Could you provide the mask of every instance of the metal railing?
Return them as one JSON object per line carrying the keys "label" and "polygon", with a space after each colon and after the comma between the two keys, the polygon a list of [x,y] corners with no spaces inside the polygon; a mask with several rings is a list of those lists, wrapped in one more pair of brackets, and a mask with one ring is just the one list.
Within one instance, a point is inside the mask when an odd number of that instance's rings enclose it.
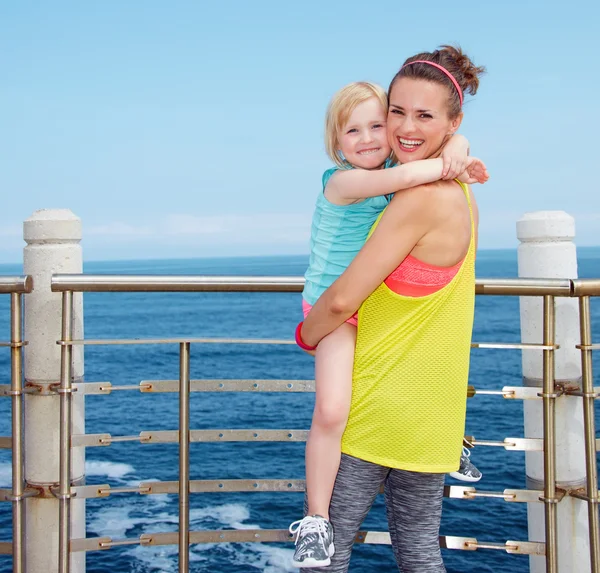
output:
{"label": "metal railing", "polygon": [[[179,548],[179,572],[189,571],[189,543],[290,541],[288,530],[189,531],[189,495],[199,492],[224,491],[304,491],[304,480],[190,480],[189,450],[191,442],[244,441],[304,441],[308,432],[301,430],[190,430],[190,392],[314,392],[314,382],[305,380],[190,380],[190,344],[226,343],[241,344],[293,344],[292,340],[184,338],[102,340],[73,340],[73,293],[83,292],[301,292],[304,280],[299,277],[251,277],[56,275],[52,277],[52,291],[62,293],[61,377],[60,384],[60,481],[54,493],[59,500],[59,572],[69,573],[70,552],[98,550],[129,544],[154,545],[178,544]],[[503,447],[508,450],[544,451],[544,491],[507,489],[501,492],[478,491],[472,487],[445,486],[445,496],[456,499],[495,498],[510,502],[544,502],[546,542],[510,541],[503,543],[479,542],[476,538],[448,536],[440,537],[441,547],[464,550],[499,549],[512,554],[546,555],[546,572],[558,573],[557,542],[557,505],[566,494],[588,502],[592,572],[600,573],[600,546],[597,507],[598,503],[594,401],[600,394],[593,387],[591,352],[600,348],[591,341],[590,296],[600,296],[600,280],[478,279],[476,285],[476,295],[538,296],[543,298],[543,343],[473,343],[473,348],[543,350],[543,385],[541,394],[537,388],[505,387],[497,391],[469,389],[469,395],[496,394],[508,399],[541,399],[543,404],[544,439],[510,438],[500,441],[472,439],[474,445]],[[144,495],[175,493],[179,495],[179,532],[143,534],[139,538],[115,540],[108,537],[71,539],[70,512],[72,498],[105,498],[111,495],[132,493]],[[138,391],[142,393],[179,392],[179,430],[141,432],[138,436],[73,435],[71,416],[74,390],[91,394],[109,394],[116,391]],[[179,443],[179,480],[175,482],[142,482],[136,487],[111,488],[108,484],[73,486],[70,478],[71,448],[79,446],[98,447],[126,441],[138,441],[142,444]],[[74,345],[177,344],[179,348],[179,380],[144,380],[139,385],[115,386],[108,382],[72,383],[72,355]],[[563,394],[582,396],[584,408],[587,481],[587,491],[564,492],[556,488],[555,401]],[[580,297],[582,389],[557,387],[554,380],[555,324],[555,297]],[[22,500],[25,490],[22,469],[22,442],[18,440],[23,430],[15,418],[22,419],[22,343],[20,327],[12,333],[13,377],[13,453],[13,553],[22,555]],[[389,543],[388,533],[360,531],[356,540],[360,543]],[[15,312],[21,313],[20,299]]]}
{"label": "metal railing", "polygon": [[3,500],[12,502],[12,525],[13,537],[12,542],[0,542],[0,553],[13,554],[13,573],[22,573],[24,569],[24,499],[28,497],[24,476],[24,458],[23,425],[24,410],[23,401],[23,347],[27,344],[23,339],[23,294],[31,292],[33,287],[32,280],[30,276],[2,276],[0,280],[0,294],[6,294],[10,296],[10,341],[0,342],[0,347],[10,347],[11,359],[11,385],[0,385],[0,395],[11,397],[11,438],[5,440],[12,451],[12,488],[8,490],[0,490],[0,496]]}

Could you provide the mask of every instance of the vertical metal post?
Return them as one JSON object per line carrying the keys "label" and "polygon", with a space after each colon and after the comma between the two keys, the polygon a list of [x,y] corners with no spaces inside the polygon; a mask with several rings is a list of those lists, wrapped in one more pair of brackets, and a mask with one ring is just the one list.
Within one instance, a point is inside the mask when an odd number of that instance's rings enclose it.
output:
{"label": "vertical metal post", "polygon": [[595,397],[593,385],[592,360],[592,351],[589,347],[592,343],[591,321],[590,314],[590,299],[587,295],[579,299],[580,321],[582,380],[584,424],[585,434],[586,466],[586,479],[588,502],[588,514],[592,573],[600,573],[600,544],[598,506],[599,502],[597,480],[597,456],[596,451],[594,401]]}
{"label": "vertical metal post", "polygon": [[60,413],[60,451],[59,496],[59,573],[70,573],[70,525],[71,501],[70,497],[71,483],[71,455],[72,411],[72,345],[68,343],[72,342],[73,326],[72,322],[73,314],[73,291],[65,291],[62,298],[62,332],[61,339],[63,343],[61,347]]}
{"label": "vertical metal post", "polygon": [[180,346],[180,373],[179,396],[179,573],[189,573],[189,483],[190,475],[189,469],[190,431],[190,413],[189,409],[190,395],[190,342],[182,342]]}
{"label": "vertical metal post", "polygon": [[[546,573],[558,573],[557,501],[556,496],[556,454],[555,431],[555,398],[556,400],[554,373],[554,349],[544,349],[543,354],[543,409],[544,453],[544,470],[545,476],[544,485],[545,521],[546,562]],[[555,332],[555,316],[554,297],[546,295],[543,301],[543,344],[547,346],[554,346]]]}
{"label": "vertical metal post", "polygon": [[23,364],[22,360],[23,354],[22,341],[22,295],[18,293],[11,293],[11,384],[12,406],[12,487],[13,503],[12,507],[13,529],[13,573],[24,573],[24,501],[23,497],[24,491],[24,460],[23,437]]}

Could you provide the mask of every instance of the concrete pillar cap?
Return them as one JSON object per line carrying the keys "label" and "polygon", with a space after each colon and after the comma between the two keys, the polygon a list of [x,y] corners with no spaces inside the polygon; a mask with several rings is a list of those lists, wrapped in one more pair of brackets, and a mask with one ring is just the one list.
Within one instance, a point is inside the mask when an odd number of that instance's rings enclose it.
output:
{"label": "concrete pillar cap", "polygon": [[81,220],[70,209],[42,209],[34,212],[31,217],[24,221],[23,229],[24,239],[28,244],[37,243],[74,242],[79,242],[82,237],[82,227]]}
{"label": "concrete pillar cap", "polygon": [[521,219],[517,221],[517,237],[522,242],[527,242],[546,241],[550,242],[557,241],[570,241],[574,239],[575,235],[575,221],[573,217],[564,211],[537,211],[524,214]]}

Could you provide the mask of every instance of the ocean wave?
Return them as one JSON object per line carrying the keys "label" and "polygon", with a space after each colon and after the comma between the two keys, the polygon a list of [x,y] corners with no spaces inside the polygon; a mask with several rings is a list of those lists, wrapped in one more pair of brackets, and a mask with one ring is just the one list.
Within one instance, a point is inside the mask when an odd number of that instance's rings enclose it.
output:
{"label": "ocean wave", "polygon": [[[175,531],[179,522],[179,515],[174,511],[168,511],[156,512],[157,506],[148,507],[146,495],[143,499],[139,498],[121,499],[118,504],[100,508],[91,515],[88,524],[88,528],[98,534],[121,538],[126,536],[127,532],[140,527],[143,533],[153,533],[166,530]],[[190,510],[190,525],[194,528],[200,528],[216,524],[219,528],[226,527],[237,529],[258,529],[259,525],[244,523],[250,516],[249,508],[242,504],[233,504],[215,505]],[[169,509],[176,510],[177,506],[173,503]]]}
{"label": "ocean wave", "polygon": [[[139,498],[135,500],[121,500],[120,505],[102,508],[95,512],[88,523],[88,529],[101,536],[105,535],[118,539],[160,532],[175,532],[178,528],[179,517],[175,511],[156,512],[156,507],[150,508]],[[242,543],[238,544],[226,543],[193,544],[190,548],[190,564],[206,562],[216,567],[218,563],[242,565],[245,570],[256,570],[265,573],[290,573],[294,571],[290,561],[294,550],[268,544]],[[190,521],[191,529],[202,529],[211,527],[241,529],[260,529],[259,525],[247,523],[251,513],[247,505],[237,503],[203,507],[190,510]],[[174,546],[135,547],[126,553],[136,561],[134,571],[138,573],[176,573],[178,548]],[[170,510],[176,510],[174,503]]]}
{"label": "ocean wave", "polygon": [[252,567],[264,573],[288,573],[297,572],[298,570],[292,566],[293,549],[289,549],[266,544],[255,543],[257,544],[242,544],[242,551],[236,552],[236,556],[234,562]]}
{"label": "ocean wave", "polygon": [[126,475],[134,473],[134,467],[128,464],[123,463],[95,460],[86,460],[85,465],[86,476],[91,477],[106,476],[113,479],[119,480],[123,479]]}
{"label": "ocean wave", "polygon": [[[86,476],[93,477],[105,476],[117,480],[122,480],[126,475],[134,473],[134,468],[130,464],[93,460],[86,460],[85,467]],[[12,483],[12,464],[8,462],[0,462],[0,487],[10,487]]]}
{"label": "ocean wave", "polygon": [[257,529],[260,527],[255,524],[249,524],[241,523],[250,518],[250,512],[248,507],[242,504],[233,503],[194,509],[190,510],[190,524],[200,524],[207,521],[215,521],[224,526],[236,529]]}
{"label": "ocean wave", "polygon": [[101,536],[107,536],[117,539],[124,539],[130,531],[137,529],[136,536],[142,533],[171,532],[177,530],[179,520],[177,515],[166,512],[156,512],[151,510],[144,514],[144,508],[139,504],[129,501],[121,500],[122,505],[118,505],[102,508],[94,512],[88,522],[88,529]]}
{"label": "ocean wave", "polygon": [[[126,555],[130,556],[136,560],[133,571],[136,573],[176,573],[178,570],[178,546],[152,546],[148,547],[138,546],[126,552]],[[190,552],[189,560],[193,571],[193,564],[195,563],[208,561],[208,557]]]}

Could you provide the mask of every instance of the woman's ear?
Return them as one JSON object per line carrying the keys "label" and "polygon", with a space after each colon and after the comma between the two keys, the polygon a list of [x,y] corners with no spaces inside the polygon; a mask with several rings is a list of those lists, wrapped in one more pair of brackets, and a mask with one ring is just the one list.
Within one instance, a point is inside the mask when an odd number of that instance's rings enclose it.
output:
{"label": "woman's ear", "polygon": [[450,130],[448,134],[449,135],[453,135],[459,128],[462,122],[464,115],[461,111],[459,115],[450,122]]}

